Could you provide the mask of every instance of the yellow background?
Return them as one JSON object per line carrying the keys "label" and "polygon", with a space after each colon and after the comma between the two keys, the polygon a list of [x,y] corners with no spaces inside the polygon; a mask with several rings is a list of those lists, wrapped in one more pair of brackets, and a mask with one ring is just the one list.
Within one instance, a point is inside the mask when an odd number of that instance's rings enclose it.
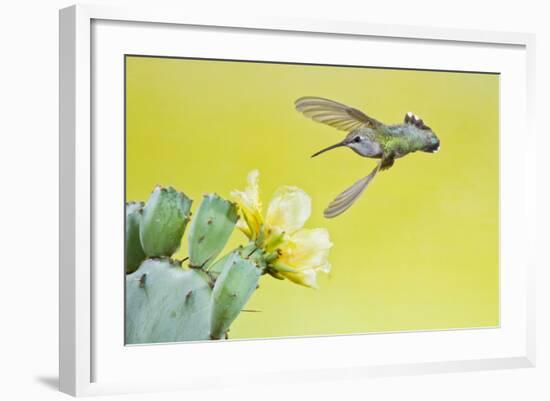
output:
{"label": "yellow background", "polygon": [[[246,308],[261,310],[257,313],[242,313],[231,327],[230,338],[268,337],[496,326],[499,322],[498,216],[499,144],[498,129],[499,75],[361,68],[153,58],[129,56],[126,60],[127,85],[126,170],[127,200],[146,200],[155,184],[173,185],[198,202],[203,193],[216,192],[227,198],[231,189],[244,189],[247,172],[258,167],[264,207],[279,185],[295,185],[311,195],[314,209],[306,227],[327,227],[334,245],[330,257],[333,272],[320,278],[318,291],[264,276]],[[415,153],[397,161],[392,169],[378,175],[357,203],[343,215],[329,221],[322,216],[323,208],[341,191],[369,172],[377,162],[359,157],[349,149],[339,148],[311,160],[310,154],[342,139],[345,133],[307,119],[293,109],[293,101],[302,96],[320,96],[346,103],[385,123],[400,123],[408,110],[417,114],[437,133],[442,146],[438,154]],[[227,249],[245,241],[244,235],[235,230]],[[186,256],[185,245],[178,255]]]}

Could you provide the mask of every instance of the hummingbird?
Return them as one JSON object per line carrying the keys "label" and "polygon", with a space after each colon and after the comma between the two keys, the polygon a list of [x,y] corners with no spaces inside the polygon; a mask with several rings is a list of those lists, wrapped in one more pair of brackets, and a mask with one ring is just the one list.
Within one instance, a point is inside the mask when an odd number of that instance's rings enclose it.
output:
{"label": "hummingbird", "polygon": [[342,141],[327,147],[310,156],[315,157],[329,150],[341,147],[348,147],[362,157],[380,159],[374,169],[367,175],[356,182],[337,196],[324,211],[324,217],[329,218],[336,217],[348,209],[360,196],[379,171],[387,170],[393,166],[395,159],[400,158],[417,151],[434,153],[439,150],[440,142],[435,133],[417,116],[410,112],[406,114],[402,123],[387,125],[369,116],[357,109],[335,101],[320,97],[301,97],[295,101],[295,108],[305,116],[315,121],[326,124],[348,133]]}

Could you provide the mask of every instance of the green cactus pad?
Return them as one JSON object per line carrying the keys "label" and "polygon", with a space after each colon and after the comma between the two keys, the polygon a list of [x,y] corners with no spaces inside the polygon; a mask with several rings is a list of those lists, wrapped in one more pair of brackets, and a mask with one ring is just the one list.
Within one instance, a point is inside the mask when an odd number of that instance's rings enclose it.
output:
{"label": "green cactus pad", "polygon": [[225,258],[225,265],[215,284],[212,294],[211,319],[211,330],[210,335],[212,339],[224,339],[231,324],[238,315],[257,287],[262,270],[252,259],[246,259],[237,252],[233,252],[230,257]]}
{"label": "green cactus pad", "polygon": [[212,263],[225,246],[233,230],[238,219],[238,213],[236,205],[214,194],[205,195],[198,209],[193,218],[189,233],[189,257],[191,266],[205,268]]}
{"label": "green cactus pad", "polygon": [[126,273],[131,273],[137,269],[141,263],[146,257],[141,244],[139,234],[139,229],[141,218],[141,210],[144,205],[142,202],[131,202],[126,204],[125,250],[125,269]]}
{"label": "green cactus pad", "polygon": [[139,269],[133,273],[126,276],[126,301],[125,334],[126,344],[136,344],[202,340],[210,340],[211,289],[207,275],[202,271],[194,269],[185,269],[167,259],[148,259],[140,265]]}
{"label": "green cactus pad", "polygon": [[203,270],[208,273],[210,277],[214,280],[216,280],[222,272],[226,265],[227,261],[227,259],[233,257],[232,254],[233,256],[234,251],[232,251],[218,259],[215,263],[211,264],[205,268]]}
{"label": "green cactus pad", "polygon": [[151,257],[172,256],[179,248],[184,231],[189,219],[189,213],[192,202],[186,195],[171,188],[166,188],[156,187],[152,193],[142,212],[142,217],[140,225],[140,238],[143,249],[147,256]]}

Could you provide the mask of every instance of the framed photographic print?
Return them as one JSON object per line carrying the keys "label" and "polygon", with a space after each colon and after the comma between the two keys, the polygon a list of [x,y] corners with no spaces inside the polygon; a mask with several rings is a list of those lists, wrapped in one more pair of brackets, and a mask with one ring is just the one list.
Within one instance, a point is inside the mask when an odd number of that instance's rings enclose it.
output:
{"label": "framed photographic print", "polygon": [[259,19],[237,21],[140,9],[114,9],[101,6],[73,6],[60,12],[61,259],[60,266],[60,390],[75,395],[217,387],[254,380],[310,380],[534,366],[533,292],[534,170],[532,119],[534,39],[533,35],[319,21]]}

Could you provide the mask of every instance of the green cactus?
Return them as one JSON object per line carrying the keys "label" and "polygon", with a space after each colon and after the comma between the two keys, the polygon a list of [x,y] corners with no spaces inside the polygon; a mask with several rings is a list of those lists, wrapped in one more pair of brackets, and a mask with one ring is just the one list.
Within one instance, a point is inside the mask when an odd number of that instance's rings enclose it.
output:
{"label": "green cactus", "polygon": [[217,279],[212,293],[211,320],[211,330],[210,334],[212,339],[219,339],[224,338],[231,324],[242,310],[254,291],[258,286],[259,279],[265,268],[259,257],[252,256],[258,251],[253,243],[248,247],[242,248],[238,251],[233,251],[229,257],[224,259],[224,265],[221,273]]}
{"label": "green cactus", "polygon": [[144,205],[144,202],[131,202],[126,204],[126,215],[125,260],[125,269],[126,273],[131,273],[137,269],[143,260],[145,260],[146,256],[141,245],[139,234],[139,229],[141,218],[141,210]]}
{"label": "green cactus", "polygon": [[208,266],[203,268],[204,271],[215,281],[219,276],[222,272],[226,265],[227,259],[232,257],[233,252],[230,252],[218,259],[215,263],[211,264]]}
{"label": "green cactus", "polygon": [[179,265],[167,259],[154,260],[150,259],[141,264],[137,271],[126,276],[126,306],[125,335],[127,344],[170,342],[210,339],[210,326],[211,290],[208,277],[205,273],[197,269],[184,269]]}
{"label": "green cactus", "polygon": [[170,259],[179,248],[190,214],[191,200],[175,189],[156,187],[146,203],[131,203],[127,204],[126,233],[126,249],[125,338],[126,344],[135,344],[218,339],[226,338],[228,330],[258,285],[258,280],[265,270],[265,254],[253,243],[236,249],[217,259],[234,229],[238,218],[237,208],[234,204],[214,194],[205,196],[192,220],[188,236],[189,252],[189,267],[183,267],[181,263]]}
{"label": "green cactus", "polygon": [[140,238],[145,254],[149,257],[159,257],[164,256],[169,257],[179,249],[184,231],[189,219],[192,200],[182,193],[177,191],[173,188],[165,188],[157,186],[153,191],[142,212],[142,216],[140,226]]}
{"label": "green cactus", "polygon": [[222,250],[230,236],[238,219],[238,213],[236,205],[214,194],[205,195],[191,223],[189,235],[189,253],[190,265],[193,267],[200,267],[206,269],[214,260]]}

